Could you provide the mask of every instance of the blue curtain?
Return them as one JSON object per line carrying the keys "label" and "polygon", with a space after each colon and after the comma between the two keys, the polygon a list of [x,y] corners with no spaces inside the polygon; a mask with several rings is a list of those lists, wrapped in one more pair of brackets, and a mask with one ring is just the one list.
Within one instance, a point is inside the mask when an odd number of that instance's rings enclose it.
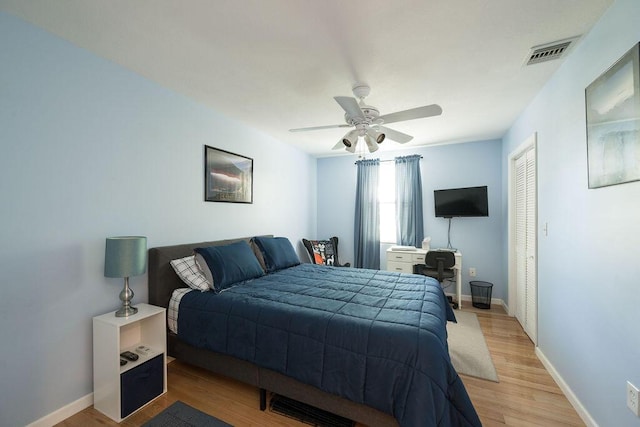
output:
{"label": "blue curtain", "polygon": [[395,157],[396,195],[396,213],[397,243],[401,245],[415,246],[419,248],[424,237],[423,214],[422,188],[420,166],[421,155],[411,155],[413,156],[399,157]]}
{"label": "blue curtain", "polygon": [[356,162],[357,168],[357,181],[355,214],[354,235],[354,253],[355,255],[354,266],[359,268],[380,269],[380,263],[379,207],[378,196],[379,158],[371,160],[360,160]]}

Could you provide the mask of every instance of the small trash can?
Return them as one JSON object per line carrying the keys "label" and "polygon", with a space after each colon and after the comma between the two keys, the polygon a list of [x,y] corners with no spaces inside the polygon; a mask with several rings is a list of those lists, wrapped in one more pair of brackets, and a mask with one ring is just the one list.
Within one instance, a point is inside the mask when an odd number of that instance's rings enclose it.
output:
{"label": "small trash can", "polygon": [[470,281],[471,292],[472,296],[472,305],[477,308],[484,309],[490,309],[492,294],[492,290],[493,284],[488,282],[482,281]]}

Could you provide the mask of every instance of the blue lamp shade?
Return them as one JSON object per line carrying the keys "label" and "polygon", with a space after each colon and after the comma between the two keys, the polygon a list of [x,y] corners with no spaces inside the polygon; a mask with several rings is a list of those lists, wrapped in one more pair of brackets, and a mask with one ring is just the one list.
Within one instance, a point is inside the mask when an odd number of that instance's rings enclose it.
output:
{"label": "blue lamp shade", "polygon": [[110,237],[106,239],[105,261],[104,276],[107,277],[121,278],[135,276],[144,274],[147,266],[147,241],[146,237],[138,236],[123,236],[121,237]]}

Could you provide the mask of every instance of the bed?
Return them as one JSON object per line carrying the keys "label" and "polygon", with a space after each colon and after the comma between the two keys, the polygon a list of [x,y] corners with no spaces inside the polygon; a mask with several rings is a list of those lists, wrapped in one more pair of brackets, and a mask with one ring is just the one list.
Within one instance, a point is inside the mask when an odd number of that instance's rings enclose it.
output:
{"label": "bed", "polygon": [[[319,408],[370,426],[477,426],[481,425],[462,382],[450,362],[446,339],[446,321],[455,318],[438,283],[426,277],[392,272],[302,264],[271,270],[269,255],[261,250],[255,239],[245,238],[151,248],[149,252],[149,303],[167,308],[174,290],[186,287],[169,263],[173,260],[191,255],[196,248],[226,247],[235,244],[249,245],[263,268],[270,273],[231,285],[219,293],[190,291],[182,297],[177,323],[178,334],[168,330],[167,342],[168,354],[177,359]],[[271,236],[261,236],[263,242],[271,242]]]}

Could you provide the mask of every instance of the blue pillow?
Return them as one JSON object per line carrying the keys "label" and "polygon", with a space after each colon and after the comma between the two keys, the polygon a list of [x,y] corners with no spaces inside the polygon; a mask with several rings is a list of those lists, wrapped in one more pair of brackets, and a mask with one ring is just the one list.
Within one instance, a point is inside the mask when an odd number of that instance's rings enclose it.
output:
{"label": "blue pillow", "polygon": [[266,267],[268,273],[300,264],[298,256],[290,242],[286,237],[255,237],[254,240],[262,252]]}
{"label": "blue pillow", "polygon": [[194,251],[203,257],[212,274],[214,290],[218,292],[229,287],[233,284],[262,276],[265,274],[250,246],[244,241],[240,241],[232,244],[220,246],[214,246],[194,249]]}

